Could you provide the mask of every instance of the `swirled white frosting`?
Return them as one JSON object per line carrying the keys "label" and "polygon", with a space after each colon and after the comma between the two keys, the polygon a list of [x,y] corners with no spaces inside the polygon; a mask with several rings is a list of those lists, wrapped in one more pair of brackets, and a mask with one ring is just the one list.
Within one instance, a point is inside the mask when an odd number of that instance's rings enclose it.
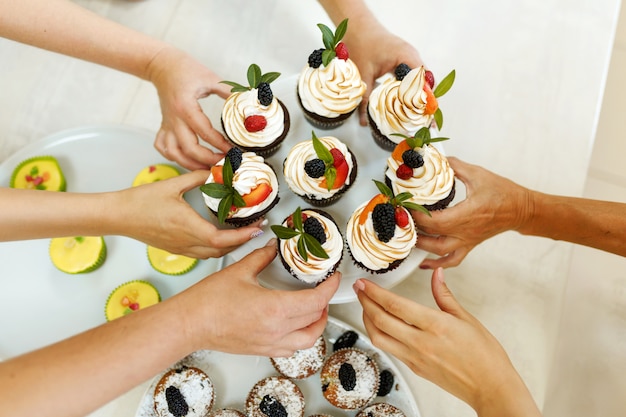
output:
{"label": "swirled white frosting", "polygon": [[370,95],[368,105],[369,114],[382,134],[395,143],[399,143],[403,138],[391,134],[400,133],[412,137],[421,127],[430,127],[434,115],[425,114],[427,94],[424,90],[425,80],[425,68],[421,66],[413,69],[399,82],[393,74],[388,74],[382,79],[380,84],[374,88]]}
{"label": "swirled white frosting", "polygon": [[[304,261],[297,248],[298,237],[279,240],[279,246],[281,254],[284,260],[290,268],[293,274],[301,281],[311,284],[317,283],[323,280],[331,269],[339,262],[342,256],[343,248],[343,238],[336,224],[329,218],[312,210],[302,210],[303,213],[310,217],[314,217],[320,221],[324,230],[326,237],[326,241],[321,245],[328,255],[327,259],[317,257],[309,253],[307,261]],[[287,227],[286,220],[282,225]]]}
{"label": "swirled white frosting", "polygon": [[[225,101],[221,116],[226,135],[235,143],[244,147],[263,147],[272,143],[283,133],[285,116],[283,109],[275,96],[269,106],[263,106],[258,99],[258,88],[243,92],[236,92],[230,95]],[[247,117],[253,115],[261,115],[266,118],[267,124],[264,129],[256,132],[248,132],[245,127],[244,123]]]}
{"label": "swirled white frosting", "polygon": [[413,196],[409,201],[422,205],[430,205],[446,198],[450,193],[454,185],[455,177],[454,171],[450,166],[447,158],[438,151],[434,146],[428,145],[414,149],[423,156],[424,165],[418,168],[413,168],[413,176],[405,180],[397,177],[396,172],[398,166],[403,162],[396,161],[391,155],[387,160],[387,165],[386,176],[390,179],[394,195],[404,192],[410,192]]}
{"label": "swirled white frosting", "polygon": [[352,111],[359,105],[366,90],[366,85],[362,80],[358,68],[351,59],[345,60],[334,57],[327,66],[322,65],[317,68],[312,68],[307,64],[300,73],[298,81],[298,91],[301,102],[304,108],[311,112],[324,117],[334,118]]}
{"label": "swirled white frosting", "polygon": [[313,145],[313,141],[309,140],[303,141],[297,144],[291,149],[284,162],[283,167],[284,176],[290,189],[295,193],[301,196],[306,196],[312,199],[325,199],[331,197],[340,190],[350,184],[350,175],[354,167],[351,154],[346,145],[335,137],[328,136],[318,138],[324,145],[328,149],[336,148],[340,150],[344,156],[349,169],[345,184],[340,188],[328,190],[327,188],[320,185],[324,179],[324,175],[318,178],[313,178],[305,173],[304,166],[307,161],[317,158]]}
{"label": "swirled white frosting", "polygon": [[356,209],[348,220],[346,235],[347,243],[355,260],[361,263],[370,270],[376,271],[388,268],[390,264],[396,261],[407,257],[415,245],[417,240],[417,235],[412,217],[409,213],[409,224],[403,228],[396,225],[393,237],[387,242],[383,242],[378,239],[376,231],[374,229],[371,211],[368,215],[364,224],[359,224],[359,218],[368,202],[365,202]]}
{"label": "swirled white frosting", "polygon": [[[269,196],[259,204],[254,206],[238,208],[235,212],[230,214],[228,218],[245,218],[265,209],[273,202],[278,193],[278,181],[275,173],[271,167],[264,162],[264,158],[252,152],[244,152],[242,155],[242,162],[240,166],[233,174],[233,186],[242,196],[249,193],[256,187],[263,182],[267,183],[271,186],[272,190]],[[204,201],[208,208],[217,213],[221,199],[211,197],[203,193]],[[210,174],[206,182],[208,184],[214,182],[213,174]],[[215,165],[223,166],[224,158]]]}

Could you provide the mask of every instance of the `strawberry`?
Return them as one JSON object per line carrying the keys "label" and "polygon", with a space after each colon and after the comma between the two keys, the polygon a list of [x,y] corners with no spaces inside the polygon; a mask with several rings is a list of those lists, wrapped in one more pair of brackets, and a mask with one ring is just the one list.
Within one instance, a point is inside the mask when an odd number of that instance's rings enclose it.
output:
{"label": "strawberry", "polygon": [[248,132],[257,132],[262,130],[266,127],[267,123],[266,118],[262,115],[252,115],[245,118],[244,125]]}
{"label": "strawberry", "polygon": [[411,168],[407,165],[403,163],[403,164],[399,165],[399,166],[396,171],[396,176],[400,179],[405,180],[411,178],[413,174],[413,169]]}
{"label": "strawberry", "polygon": [[[295,227],[293,221],[293,214],[290,214],[287,219],[286,221],[287,227],[294,229]],[[308,217],[308,215],[304,213],[301,213],[302,220],[303,224],[304,222]]]}
{"label": "strawberry", "polygon": [[389,201],[389,197],[383,194],[378,194],[372,198],[364,208],[359,217],[359,225],[363,225],[367,220],[369,213],[372,212],[377,205],[382,203],[386,203]]}
{"label": "strawberry", "polygon": [[211,167],[211,173],[213,176],[214,183],[223,184],[223,176],[222,172],[223,170],[223,166],[221,165],[215,165]]}
{"label": "strawberry", "polygon": [[265,200],[269,196],[272,191],[271,187],[268,183],[262,182],[249,193],[242,196],[243,199],[246,204],[246,207],[251,207],[259,204]]}
{"label": "strawberry", "polygon": [[430,70],[426,70],[425,73],[425,79],[428,84],[432,90],[434,88],[435,78],[434,80],[434,75]]}
{"label": "strawberry", "polygon": [[339,149],[335,148],[331,148],[330,151],[333,157],[333,166],[337,168],[337,167],[343,163],[345,163],[345,158],[344,156]]}
{"label": "strawberry", "polygon": [[409,223],[409,219],[407,211],[403,208],[401,207],[397,207],[396,206],[394,216],[395,214],[395,221],[398,226],[402,228],[406,227]]}
{"label": "strawberry", "polygon": [[424,90],[427,94],[426,105],[424,112],[428,115],[432,115],[436,112],[438,108],[438,104],[437,100],[428,84],[424,84]]}
{"label": "strawberry", "polygon": [[343,42],[339,42],[335,48],[335,52],[337,57],[345,61],[349,58],[349,55],[348,50],[346,46]]}

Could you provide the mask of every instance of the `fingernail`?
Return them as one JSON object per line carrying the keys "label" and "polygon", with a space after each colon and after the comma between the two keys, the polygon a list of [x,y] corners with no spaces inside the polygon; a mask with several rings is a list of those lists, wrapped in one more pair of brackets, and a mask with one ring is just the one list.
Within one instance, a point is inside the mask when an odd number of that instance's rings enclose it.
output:
{"label": "fingernail", "polygon": [[251,233],[250,238],[251,236],[251,239],[258,237],[264,234],[264,231],[259,229]]}
{"label": "fingernail", "polygon": [[442,267],[438,267],[436,270],[436,278],[441,284],[445,284],[445,279],[443,269]]}
{"label": "fingernail", "polygon": [[423,270],[428,269],[429,269],[427,265],[423,264],[421,264],[420,263],[419,268]]}
{"label": "fingernail", "polygon": [[269,223],[268,219],[264,219],[260,224],[260,227],[264,227],[268,225]]}
{"label": "fingernail", "polygon": [[276,245],[276,238],[271,238],[266,244],[265,246],[271,246]]}
{"label": "fingernail", "polygon": [[358,293],[360,291],[364,290],[364,283],[359,279],[357,279],[354,283],[353,285],[353,289],[355,293]]}

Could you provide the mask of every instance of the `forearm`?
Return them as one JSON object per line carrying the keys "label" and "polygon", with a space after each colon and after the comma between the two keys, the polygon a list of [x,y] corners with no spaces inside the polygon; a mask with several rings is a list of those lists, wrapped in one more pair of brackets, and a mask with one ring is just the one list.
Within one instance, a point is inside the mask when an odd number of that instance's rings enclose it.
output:
{"label": "forearm", "polygon": [[0,0],[0,36],[20,42],[106,66],[146,79],[149,64],[154,58],[167,44],[102,17],[67,0]]}
{"label": "forearm", "polygon": [[106,324],[45,348],[0,363],[0,404],[10,405],[10,415],[64,416],[83,416],[150,378],[191,352],[185,344],[185,335],[180,323],[176,308],[167,308],[165,302]]}
{"label": "forearm", "polygon": [[566,241],[595,248],[620,255],[626,257],[626,204],[614,202],[551,195],[537,192],[531,192],[531,209],[527,221],[517,230],[522,234],[539,236]]}

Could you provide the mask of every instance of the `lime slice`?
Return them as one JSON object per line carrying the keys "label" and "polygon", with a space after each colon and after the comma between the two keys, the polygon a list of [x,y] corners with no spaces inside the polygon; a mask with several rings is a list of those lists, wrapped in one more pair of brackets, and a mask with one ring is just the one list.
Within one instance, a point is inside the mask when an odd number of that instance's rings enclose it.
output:
{"label": "lime slice", "polygon": [[187,273],[197,265],[198,261],[197,259],[181,255],[173,254],[167,251],[150,246],[147,246],[147,253],[149,261],[152,267],[159,272],[169,275],[179,275]]}
{"label": "lime slice", "polygon": [[104,262],[106,257],[107,251],[106,245],[103,237],[73,237],[53,238],[50,243],[49,250],[50,257],[54,266],[63,272],[73,274],[87,273],[93,271],[101,266]]}
{"label": "lime slice", "polygon": [[105,304],[105,317],[107,321],[111,321],[115,319],[139,310],[157,304],[162,300],[159,292],[156,287],[147,281],[141,280],[133,280],[120,285],[110,293]]}
{"label": "lime slice", "polygon": [[154,164],[156,165],[151,165],[141,170],[137,175],[133,181],[132,186],[136,186],[144,184],[147,184],[162,180],[168,179],[180,175],[179,170],[175,167],[171,165],[165,164]]}
{"label": "lime slice", "polygon": [[63,173],[56,159],[51,156],[39,156],[22,161],[13,171],[10,181],[10,187],[24,189],[33,189],[55,191],[66,191],[66,181]]}

